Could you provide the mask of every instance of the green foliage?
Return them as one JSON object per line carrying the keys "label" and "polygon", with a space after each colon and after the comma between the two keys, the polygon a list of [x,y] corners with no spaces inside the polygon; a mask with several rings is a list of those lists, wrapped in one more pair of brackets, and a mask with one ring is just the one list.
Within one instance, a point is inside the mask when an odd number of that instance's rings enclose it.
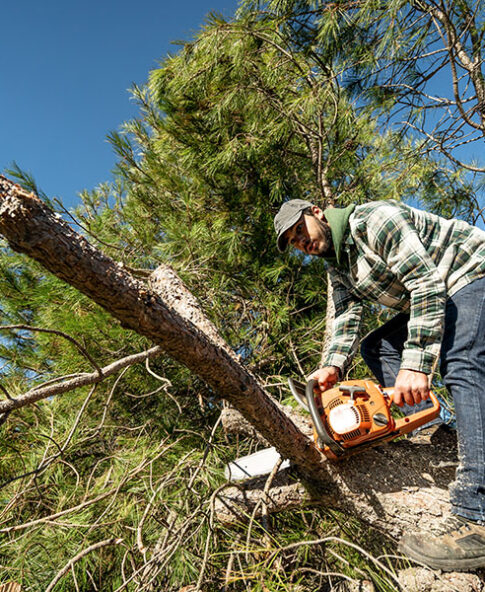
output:
{"label": "green foliage", "polygon": [[[461,178],[456,182],[461,188],[459,200],[454,199],[453,215],[464,216],[473,223],[483,223],[483,175],[485,168],[481,155],[485,128],[481,99],[485,94],[485,79],[482,72],[485,11],[481,0],[436,3],[425,0],[417,2],[394,0],[385,3],[368,0],[357,2],[317,0],[277,0],[265,2],[246,0],[242,5],[254,13],[262,12],[265,18],[277,19],[286,35],[295,45],[324,56],[330,52],[332,59],[332,73],[359,106],[370,110],[380,129],[392,130],[400,136],[408,138],[416,151],[426,159],[432,154],[443,160],[440,168]],[[451,39],[456,39],[456,47],[447,43]]]}

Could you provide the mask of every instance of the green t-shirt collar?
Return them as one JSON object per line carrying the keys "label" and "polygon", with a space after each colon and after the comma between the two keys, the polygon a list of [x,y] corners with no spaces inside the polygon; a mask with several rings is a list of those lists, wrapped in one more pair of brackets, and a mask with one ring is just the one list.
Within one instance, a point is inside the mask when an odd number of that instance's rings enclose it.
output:
{"label": "green t-shirt collar", "polygon": [[323,213],[330,227],[337,263],[339,266],[341,263],[341,256],[343,240],[348,227],[348,222],[349,218],[356,206],[354,203],[344,208],[337,208],[333,207],[325,209]]}

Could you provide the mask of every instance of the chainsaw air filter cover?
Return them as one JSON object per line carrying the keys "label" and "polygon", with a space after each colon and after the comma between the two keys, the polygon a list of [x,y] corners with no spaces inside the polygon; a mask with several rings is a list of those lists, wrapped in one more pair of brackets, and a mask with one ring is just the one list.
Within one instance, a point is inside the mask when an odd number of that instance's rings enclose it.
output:
{"label": "chainsaw air filter cover", "polygon": [[349,434],[353,432],[361,426],[361,417],[359,411],[354,403],[343,403],[331,409],[328,415],[328,422],[330,427],[335,434],[342,435]]}

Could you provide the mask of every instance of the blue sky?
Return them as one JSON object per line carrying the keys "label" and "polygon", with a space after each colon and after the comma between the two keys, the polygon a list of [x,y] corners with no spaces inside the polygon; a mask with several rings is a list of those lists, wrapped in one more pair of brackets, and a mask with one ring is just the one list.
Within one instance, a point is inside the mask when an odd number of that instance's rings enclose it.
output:
{"label": "blue sky", "polygon": [[[110,180],[115,161],[115,155],[105,136],[138,113],[136,106],[131,100],[128,91],[133,82],[143,85],[149,73],[167,53],[178,51],[177,40],[189,40],[198,32],[210,10],[230,18],[237,8],[238,0],[185,0],[176,2],[165,0],[86,0],[82,2],[70,0],[8,0],[1,5],[2,31],[0,38],[0,172],[15,162],[33,175],[41,189],[51,197],[60,197],[69,208],[79,202],[77,193],[85,188],[91,189],[103,181]],[[477,142],[462,149],[465,157],[483,163],[483,142]],[[434,92],[451,92],[449,76],[438,82],[442,87]]]}
{"label": "blue sky", "polygon": [[9,0],[1,5],[2,31],[0,38],[0,172],[15,162],[22,168],[32,173],[40,188],[51,197],[60,197],[69,208],[78,202],[77,192],[85,188],[90,189],[110,178],[116,157],[106,139],[107,132],[114,130],[138,112],[127,91],[134,82],[145,83],[148,73],[166,53],[178,51],[173,41],[190,40],[203,24],[205,16],[212,10],[231,18],[237,7],[237,0],[186,0],[175,2],[164,0],[86,0],[82,2],[69,0]]}

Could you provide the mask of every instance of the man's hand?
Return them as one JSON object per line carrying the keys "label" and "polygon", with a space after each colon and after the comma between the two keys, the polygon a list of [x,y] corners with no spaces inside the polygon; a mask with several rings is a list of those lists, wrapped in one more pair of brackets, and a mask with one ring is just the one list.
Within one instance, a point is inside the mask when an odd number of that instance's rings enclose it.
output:
{"label": "man's hand", "polygon": [[417,371],[405,369],[401,369],[397,376],[393,394],[393,402],[401,407],[405,403],[412,406],[426,400],[429,396],[429,387],[428,376],[424,373]]}
{"label": "man's hand", "polygon": [[317,381],[318,385],[314,387],[315,392],[323,392],[333,387],[339,379],[339,375],[340,371],[338,367],[332,366],[327,366],[316,371],[307,378],[307,382],[313,379]]}

